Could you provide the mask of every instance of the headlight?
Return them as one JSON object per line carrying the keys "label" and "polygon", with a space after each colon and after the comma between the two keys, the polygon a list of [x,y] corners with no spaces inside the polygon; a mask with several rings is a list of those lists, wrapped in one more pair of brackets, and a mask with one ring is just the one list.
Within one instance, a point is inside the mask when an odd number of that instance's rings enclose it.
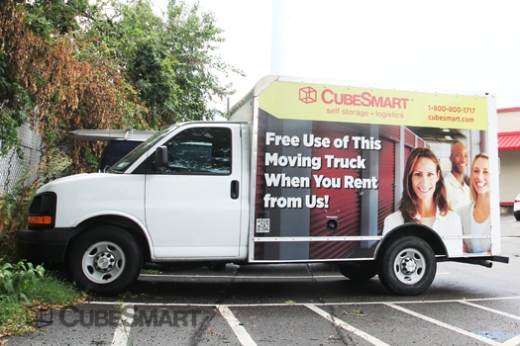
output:
{"label": "headlight", "polygon": [[39,194],[34,197],[29,208],[28,223],[30,229],[47,228],[53,228],[55,223],[55,219],[56,205],[57,197],[55,193],[49,192],[44,192],[46,193]]}

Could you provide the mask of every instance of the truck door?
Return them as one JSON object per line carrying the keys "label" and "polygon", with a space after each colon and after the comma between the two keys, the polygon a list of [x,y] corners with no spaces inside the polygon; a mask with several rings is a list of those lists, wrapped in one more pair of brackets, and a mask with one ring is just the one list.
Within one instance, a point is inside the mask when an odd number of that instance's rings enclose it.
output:
{"label": "truck door", "polygon": [[167,149],[168,159],[166,165],[151,172],[146,178],[146,223],[152,239],[155,258],[220,257],[233,257],[239,254],[240,219],[241,205],[240,201],[241,177],[241,147],[240,128],[238,124],[214,124],[210,126],[198,124],[189,127],[177,133],[165,143]]}

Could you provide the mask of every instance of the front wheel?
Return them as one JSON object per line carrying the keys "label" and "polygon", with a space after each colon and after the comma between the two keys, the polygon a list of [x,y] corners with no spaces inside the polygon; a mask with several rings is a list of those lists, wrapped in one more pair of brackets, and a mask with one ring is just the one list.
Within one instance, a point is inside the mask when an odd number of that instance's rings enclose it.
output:
{"label": "front wheel", "polygon": [[139,246],[133,237],[123,230],[117,227],[111,226],[101,226],[88,230],[76,240],[71,250],[70,257],[70,266],[73,278],[80,287],[91,291],[107,294],[113,294],[121,292],[130,286],[137,278],[140,272],[142,265],[142,255]]}
{"label": "front wheel", "polygon": [[436,273],[437,265],[434,252],[428,244],[420,238],[412,236],[408,236],[394,240],[385,250],[379,260],[379,268],[378,272],[380,280],[387,289],[394,293],[402,295],[414,295],[421,294],[429,288],[435,277]]}

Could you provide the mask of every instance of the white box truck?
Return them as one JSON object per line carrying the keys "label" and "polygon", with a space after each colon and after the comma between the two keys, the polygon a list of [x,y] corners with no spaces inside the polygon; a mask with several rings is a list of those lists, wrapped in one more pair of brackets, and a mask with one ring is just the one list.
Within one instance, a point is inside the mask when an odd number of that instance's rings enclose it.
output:
{"label": "white box truck", "polygon": [[155,134],[104,173],[82,174],[59,179],[40,187],[30,207],[27,228],[17,234],[19,252],[31,261],[66,262],[79,286],[96,292],[113,293],[126,289],[136,280],[144,263],[197,263],[219,268],[227,263],[244,264],[331,262],[337,265],[341,273],[352,280],[367,280],[377,275],[388,291],[405,295],[419,294],[428,289],[435,277],[437,261],[453,261],[490,266],[492,261],[508,263],[508,258],[501,256],[498,186],[498,160],[495,97],[486,93],[463,93],[356,87],[341,83],[273,76],[267,76],[258,82],[248,95],[230,110],[230,121],[175,124]]}

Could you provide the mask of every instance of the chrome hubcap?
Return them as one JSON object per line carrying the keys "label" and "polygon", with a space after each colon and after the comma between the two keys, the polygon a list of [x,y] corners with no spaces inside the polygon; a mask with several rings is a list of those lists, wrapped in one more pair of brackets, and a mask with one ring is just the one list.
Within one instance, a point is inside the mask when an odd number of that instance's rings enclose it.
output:
{"label": "chrome hubcap", "polygon": [[112,242],[105,241],[101,241],[90,246],[83,255],[82,262],[82,267],[84,275],[92,282],[98,284],[106,284],[114,281],[123,273],[126,263],[126,258],[124,252],[120,246]]}
{"label": "chrome hubcap", "polygon": [[393,268],[395,276],[400,282],[411,285],[416,283],[420,281],[425,275],[427,264],[424,256],[421,252],[414,248],[406,248],[399,252],[395,259],[394,258]]}
{"label": "chrome hubcap", "polygon": [[104,252],[97,254],[94,261],[96,269],[105,272],[107,272],[113,269],[114,267],[115,262],[115,258],[113,254],[109,252]]}

